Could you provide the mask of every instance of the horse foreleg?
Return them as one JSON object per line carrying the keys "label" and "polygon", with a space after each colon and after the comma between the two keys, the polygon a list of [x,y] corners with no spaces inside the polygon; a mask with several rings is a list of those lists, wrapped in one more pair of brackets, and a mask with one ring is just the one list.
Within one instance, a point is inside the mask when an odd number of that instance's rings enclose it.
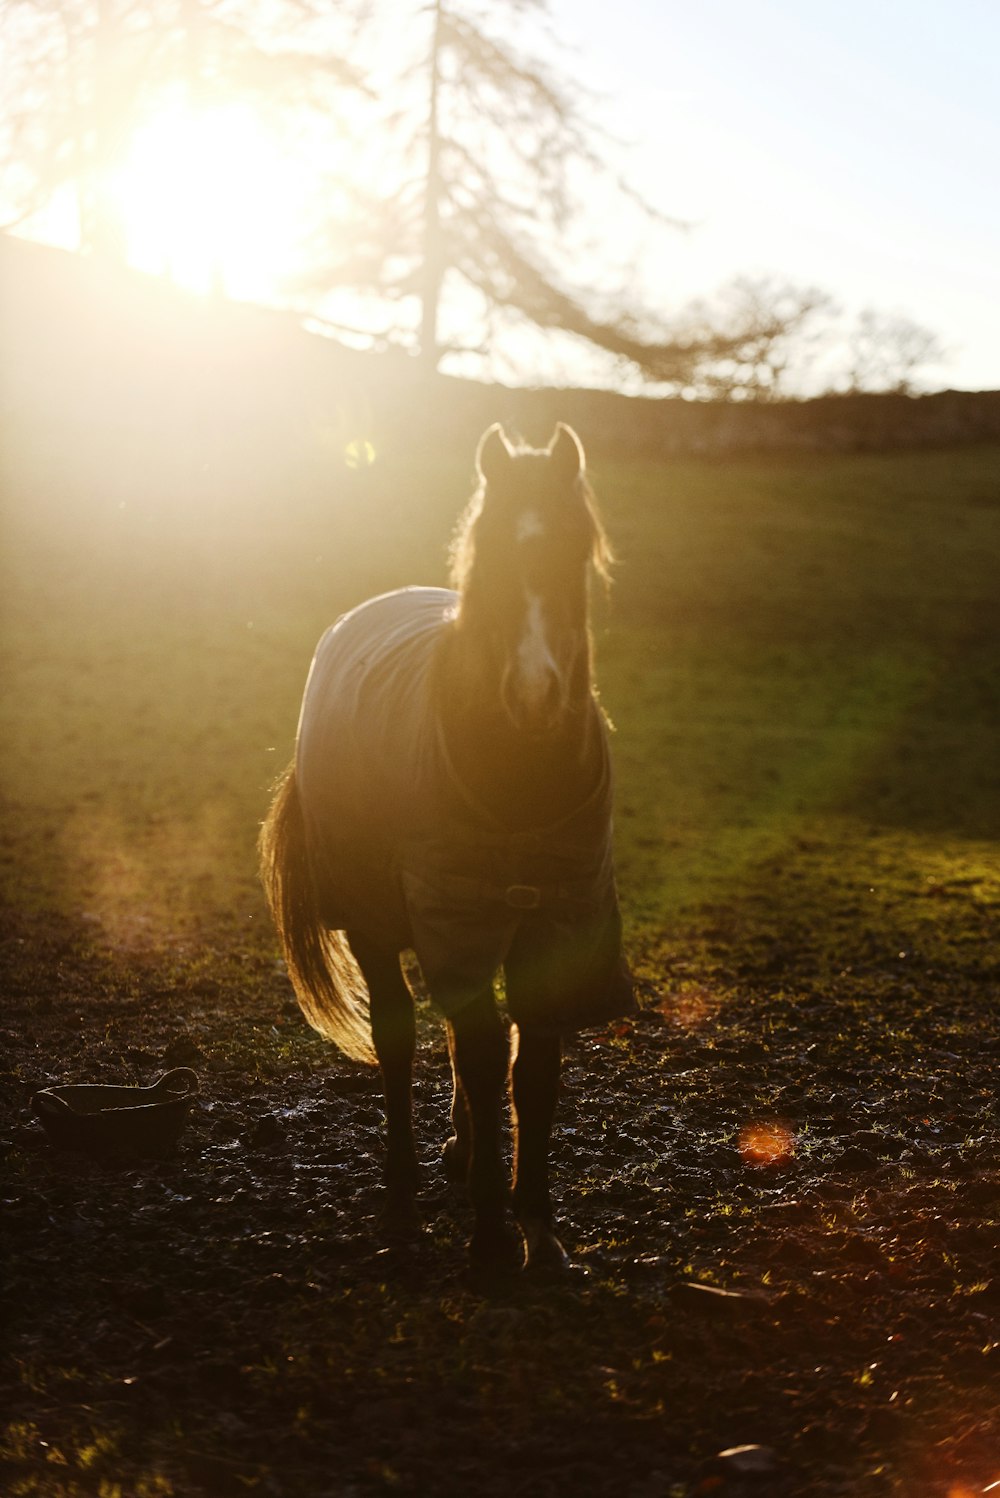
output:
{"label": "horse foreleg", "polygon": [[518,1026],[511,1090],[514,1112],[514,1169],[513,1198],[514,1212],[525,1238],[525,1268],[564,1267],[569,1260],[554,1231],[549,1181],[550,1136],[556,1108],[561,1062],[561,1048],[558,1036],[541,1035]]}
{"label": "horse foreleg", "polygon": [[473,1263],[484,1268],[509,1267],[513,1257],[513,1246],[506,1224],[508,1189],[501,1144],[501,1111],[509,1064],[509,1043],[496,1010],[492,992],[486,992],[456,1013],[449,1023],[449,1041],[458,1083],[467,1111],[471,1147],[468,1180],[475,1217],[474,1233],[469,1247]]}
{"label": "horse foreleg", "polygon": [[413,1000],[401,972],[398,953],[371,941],[358,933],[348,932],[349,943],[369,988],[373,1041],[383,1080],[387,1131],[387,1143],[384,1175],[387,1218],[401,1222],[413,1217],[419,1174],[412,1120],[412,1073],[415,1050],[415,1018]]}

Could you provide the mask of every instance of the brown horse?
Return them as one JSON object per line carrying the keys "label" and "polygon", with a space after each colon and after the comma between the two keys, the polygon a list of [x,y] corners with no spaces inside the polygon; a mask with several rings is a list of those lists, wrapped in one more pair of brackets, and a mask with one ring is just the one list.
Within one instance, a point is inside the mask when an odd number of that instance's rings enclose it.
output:
{"label": "brown horse", "polygon": [[[582,447],[570,428],[560,424],[548,450],[513,449],[498,425],[485,433],[477,455],[479,486],[462,520],[452,554],[454,589],[410,588],[372,599],[336,622],[317,646],[303,701],[295,760],[281,780],[260,837],[261,875],[297,997],[308,1020],[348,1055],[381,1066],[387,1115],[386,1209],[397,1218],[412,1214],[419,1175],[410,1110],[415,1014],[398,956],[413,948],[432,998],[445,1017],[453,1072],[453,1134],[444,1147],[448,1175],[468,1183],[476,1217],[469,1253],[483,1267],[506,1266],[518,1251],[506,1219],[508,1200],[522,1232],[526,1267],[559,1266],[567,1259],[553,1227],[547,1164],[564,1035],[631,1011],[632,987],[624,959],[611,853],[611,783],[606,724],[595,697],[588,615],[588,574],[593,566],[606,578],[610,554],[586,479]],[[509,1071],[514,1120],[513,1189],[509,1191],[503,1163],[500,1116]],[[494,980],[502,968],[514,1055],[495,1002]]]}

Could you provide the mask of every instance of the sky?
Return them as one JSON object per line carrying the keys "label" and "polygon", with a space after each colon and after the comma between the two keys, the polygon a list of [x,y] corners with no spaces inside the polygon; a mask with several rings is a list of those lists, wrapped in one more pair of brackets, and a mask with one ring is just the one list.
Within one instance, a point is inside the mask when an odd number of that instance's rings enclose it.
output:
{"label": "sky", "polygon": [[[550,0],[554,31],[570,49],[558,61],[603,95],[599,116],[629,145],[624,157],[633,181],[658,206],[692,225],[684,234],[657,234],[635,273],[638,285],[667,311],[740,275],[770,275],[830,292],[847,323],[866,307],[903,315],[936,333],[949,357],[926,374],[932,386],[1000,389],[1000,0],[665,0]],[[620,254],[639,243],[634,225],[623,221]]]}

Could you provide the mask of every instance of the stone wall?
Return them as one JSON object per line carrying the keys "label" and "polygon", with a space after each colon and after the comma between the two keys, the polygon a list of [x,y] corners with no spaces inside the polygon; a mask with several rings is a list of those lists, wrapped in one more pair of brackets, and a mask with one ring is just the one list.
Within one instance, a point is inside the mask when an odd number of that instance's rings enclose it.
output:
{"label": "stone wall", "polygon": [[532,442],[545,442],[556,420],[564,420],[578,428],[592,446],[610,454],[639,453],[651,458],[781,451],[848,452],[959,445],[1000,440],[1000,392],[946,391],[912,397],[886,394],[828,396],[801,402],[759,403],[694,402],[677,399],[630,398],[603,391],[571,390],[520,391],[493,387],[464,387],[454,380],[442,403],[454,419],[460,410],[474,425],[499,419]]}

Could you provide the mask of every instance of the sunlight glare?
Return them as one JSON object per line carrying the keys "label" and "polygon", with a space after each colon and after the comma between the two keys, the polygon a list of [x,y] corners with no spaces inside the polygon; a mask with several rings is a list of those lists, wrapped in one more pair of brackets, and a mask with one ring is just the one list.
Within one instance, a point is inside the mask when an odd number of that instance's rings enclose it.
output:
{"label": "sunlight glare", "polygon": [[240,299],[273,295],[291,263],[304,215],[302,183],[264,123],[248,103],[233,102],[196,109],[180,101],[164,106],[136,129],[113,184],[125,239],[127,261],[135,268],[167,276],[186,288],[204,293],[215,290]]}

